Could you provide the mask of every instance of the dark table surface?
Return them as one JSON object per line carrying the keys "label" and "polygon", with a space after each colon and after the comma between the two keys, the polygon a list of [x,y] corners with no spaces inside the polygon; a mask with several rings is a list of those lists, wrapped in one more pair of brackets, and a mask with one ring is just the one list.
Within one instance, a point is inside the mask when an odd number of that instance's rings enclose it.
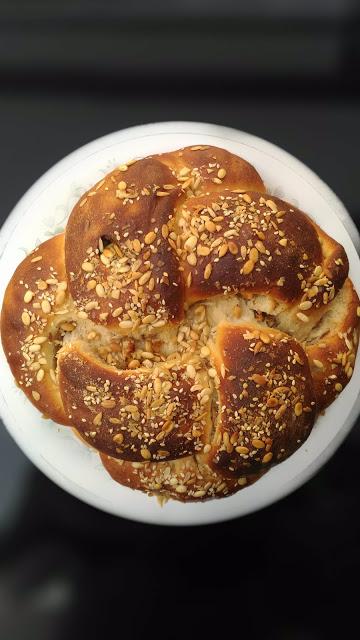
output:
{"label": "dark table surface", "polygon": [[[164,528],[133,523],[98,512],[58,489],[29,463],[0,424],[0,640],[98,638],[115,632],[124,637],[141,638],[153,632],[171,638],[215,635],[309,640],[347,635],[357,621],[358,591],[356,586],[360,561],[360,538],[358,460],[360,453],[359,424],[329,463],[312,480],[288,498],[260,512],[231,522],[206,527]],[[134,124],[165,120],[207,121],[232,126],[266,138],[288,150],[315,170],[342,199],[359,226],[360,210],[358,197],[360,132],[359,88],[355,72],[359,60],[357,4],[341,2],[319,3],[326,14],[313,15],[311,8],[297,20],[275,11],[286,3],[274,3],[274,12],[258,26],[252,13],[243,16],[227,1],[221,16],[215,3],[203,26],[201,3],[190,21],[190,10],[174,22],[160,1],[154,5],[160,11],[139,25],[129,8],[124,23],[116,7],[100,19],[100,3],[91,3],[83,26],[84,2],[63,5],[54,18],[49,7],[33,1],[33,13],[19,1],[0,12],[0,128],[1,223],[27,188],[50,166],[77,147],[101,135]],[[132,33],[136,56],[127,55],[128,30]],[[244,62],[243,53],[255,41],[255,53]],[[179,29],[186,32],[189,39],[179,39]],[[186,50],[183,57],[177,47],[183,43]]]}

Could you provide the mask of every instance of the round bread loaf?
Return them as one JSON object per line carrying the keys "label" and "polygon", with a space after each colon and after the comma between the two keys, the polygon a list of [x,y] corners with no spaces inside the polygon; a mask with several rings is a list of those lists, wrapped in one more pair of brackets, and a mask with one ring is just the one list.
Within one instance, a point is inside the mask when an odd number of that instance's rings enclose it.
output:
{"label": "round bread loaf", "polygon": [[166,498],[188,501],[227,496],[253,482],[274,465],[289,457],[308,437],[318,413],[324,411],[346,385],[352,375],[358,342],[359,299],[348,277],[348,261],[344,248],[317,226],[311,218],[287,202],[267,194],[258,172],[246,161],[222,149],[200,145],[139,160],[118,167],[87,192],[74,207],[64,233],[49,240],[24,259],[12,277],[5,294],[1,318],[2,345],[17,383],[44,416],[76,429],[83,441],[97,450],[106,469],[121,484]]}

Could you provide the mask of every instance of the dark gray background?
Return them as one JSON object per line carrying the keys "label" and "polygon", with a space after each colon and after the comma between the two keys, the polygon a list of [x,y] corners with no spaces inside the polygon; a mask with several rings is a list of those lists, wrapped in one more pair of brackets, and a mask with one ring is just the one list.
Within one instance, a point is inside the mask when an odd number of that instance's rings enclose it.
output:
{"label": "dark gray background", "polygon": [[[206,121],[233,126],[269,139],[299,157],[331,185],[360,225],[358,192],[360,135],[359,82],[359,3],[331,0],[293,2],[257,0],[250,3],[209,1],[109,3],[79,1],[60,2],[0,2],[0,130],[1,222],[5,219],[21,195],[50,166],[75,148],[101,135],[134,124],[173,119]],[[205,528],[165,529],[135,524],[99,513],[75,500],[48,481],[27,461],[2,427],[0,431],[0,640],[60,640],[76,637],[97,638],[112,633],[139,639],[153,632],[174,639],[198,634],[314,640],[347,634],[357,619],[357,589],[351,587],[360,565],[358,506],[359,432],[357,426],[329,464],[308,484],[278,504],[241,520]]]}

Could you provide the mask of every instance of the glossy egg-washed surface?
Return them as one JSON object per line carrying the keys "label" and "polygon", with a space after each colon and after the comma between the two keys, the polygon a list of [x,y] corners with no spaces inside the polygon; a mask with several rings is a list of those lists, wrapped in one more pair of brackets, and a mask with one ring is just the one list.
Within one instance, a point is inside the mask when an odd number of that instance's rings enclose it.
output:
{"label": "glossy egg-washed surface", "polygon": [[357,349],[359,300],[348,277],[348,260],[343,248],[316,225],[309,216],[287,203],[268,194],[257,171],[246,161],[222,149],[200,145],[121,165],[83,195],[72,211],[65,233],[42,244],[19,265],[6,290],[1,317],[2,343],[16,382],[42,413],[60,423],[75,427],[84,441],[100,452],[103,463],[115,481],[166,498],[198,500],[229,495],[255,481],[275,464],[292,454],[307,438],[318,413],[324,410],[344,388],[352,374]]}

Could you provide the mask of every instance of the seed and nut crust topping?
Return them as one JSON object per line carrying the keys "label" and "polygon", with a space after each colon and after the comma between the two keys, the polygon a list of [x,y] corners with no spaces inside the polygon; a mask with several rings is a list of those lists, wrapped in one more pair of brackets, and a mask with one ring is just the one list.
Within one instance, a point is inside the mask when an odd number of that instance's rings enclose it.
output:
{"label": "seed and nut crust topping", "polygon": [[227,151],[201,144],[121,165],[84,194],[70,215],[65,234],[50,239],[24,259],[14,274],[6,291],[1,318],[1,330],[4,349],[18,385],[45,416],[76,428],[83,440],[100,452],[105,467],[116,481],[164,499],[201,500],[229,495],[250,484],[295,451],[308,437],[317,414],[325,409],[345,387],[353,373],[358,343],[359,299],[348,277],[348,259],[342,247],[296,207],[267,193],[259,175],[251,165]]}

